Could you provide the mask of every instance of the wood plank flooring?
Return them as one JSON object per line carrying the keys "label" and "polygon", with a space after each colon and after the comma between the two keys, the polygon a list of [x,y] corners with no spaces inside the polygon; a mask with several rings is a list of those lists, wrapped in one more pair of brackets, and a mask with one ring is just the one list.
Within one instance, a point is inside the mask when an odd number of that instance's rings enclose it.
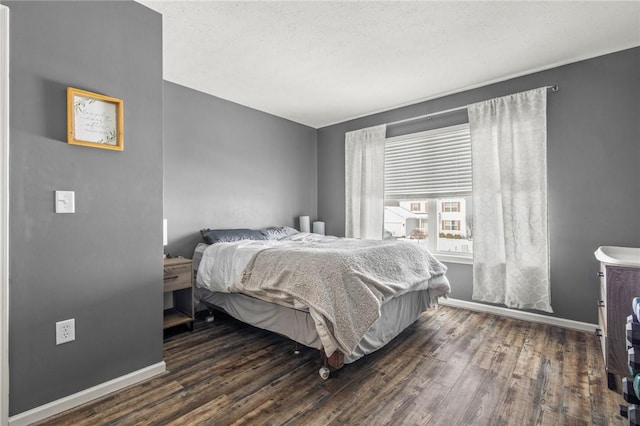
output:
{"label": "wood plank flooring", "polygon": [[618,405],[625,403],[619,394],[608,389],[598,339],[591,334],[448,307],[428,312],[384,348],[336,371],[325,381],[319,377],[320,357],[317,351],[302,347],[300,355],[293,355],[293,343],[285,338],[241,323],[218,312],[214,324],[198,320],[192,333],[180,328],[165,336],[164,354],[168,372],[144,383],[128,388],[40,423],[46,425],[405,425],[621,425],[628,422],[618,415]]}

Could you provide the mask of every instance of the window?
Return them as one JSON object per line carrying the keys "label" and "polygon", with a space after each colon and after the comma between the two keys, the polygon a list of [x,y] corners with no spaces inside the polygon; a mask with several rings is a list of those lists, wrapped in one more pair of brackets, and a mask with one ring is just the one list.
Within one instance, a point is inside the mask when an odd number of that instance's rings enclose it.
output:
{"label": "window", "polygon": [[440,257],[453,254],[456,258],[472,258],[472,208],[471,146],[469,124],[455,126],[390,138],[386,139],[385,154],[385,208],[384,217],[386,234],[399,239],[404,239],[420,244],[426,244],[430,251]]}
{"label": "window", "polygon": [[460,221],[458,220],[444,220],[442,221],[441,222],[441,229],[444,231],[460,231]]}
{"label": "window", "polygon": [[446,201],[447,202],[442,202],[442,206],[441,211],[446,212],[460,212],[460,202],[456,202]]}

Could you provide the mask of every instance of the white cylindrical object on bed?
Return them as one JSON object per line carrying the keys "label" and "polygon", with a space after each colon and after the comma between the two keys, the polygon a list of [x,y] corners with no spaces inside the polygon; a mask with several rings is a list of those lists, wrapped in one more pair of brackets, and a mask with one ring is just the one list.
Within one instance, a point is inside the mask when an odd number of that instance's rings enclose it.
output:
{"label": "white cylindrical object on bed", "polygon": [[314,221],[313,224],[313,233],[324,235],[325,235],[325,223],[322,221]]}
{"label": "white cylindrical object on bed", "polygon": [[300,227],[300,232],[307,232],[307,233],[311,232],[310,227],[310,220],[309,216],[301,216],[299,217]]}

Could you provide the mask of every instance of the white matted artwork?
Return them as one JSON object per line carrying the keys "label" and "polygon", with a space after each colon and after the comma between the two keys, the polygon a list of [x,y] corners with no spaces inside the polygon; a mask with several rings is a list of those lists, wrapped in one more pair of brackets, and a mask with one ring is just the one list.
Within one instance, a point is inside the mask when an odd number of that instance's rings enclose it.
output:
{"label": "white matted artwork", "polygon": [[68,134],[68,143],[73,144],[113,150],[123,151],[123,100],[70,87],[67,87]]}

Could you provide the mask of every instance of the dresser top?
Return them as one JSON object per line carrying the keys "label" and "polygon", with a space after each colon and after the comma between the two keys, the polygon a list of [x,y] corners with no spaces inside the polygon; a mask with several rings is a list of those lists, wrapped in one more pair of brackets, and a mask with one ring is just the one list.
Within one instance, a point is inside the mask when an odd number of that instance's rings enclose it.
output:
{"label": "dresser top", "polygon": [[596,250],[595,255],[596,259],[603,263],[613,265],[631,267],[636,268],[640,268],[640,248],[605,246],[601,246]]}

